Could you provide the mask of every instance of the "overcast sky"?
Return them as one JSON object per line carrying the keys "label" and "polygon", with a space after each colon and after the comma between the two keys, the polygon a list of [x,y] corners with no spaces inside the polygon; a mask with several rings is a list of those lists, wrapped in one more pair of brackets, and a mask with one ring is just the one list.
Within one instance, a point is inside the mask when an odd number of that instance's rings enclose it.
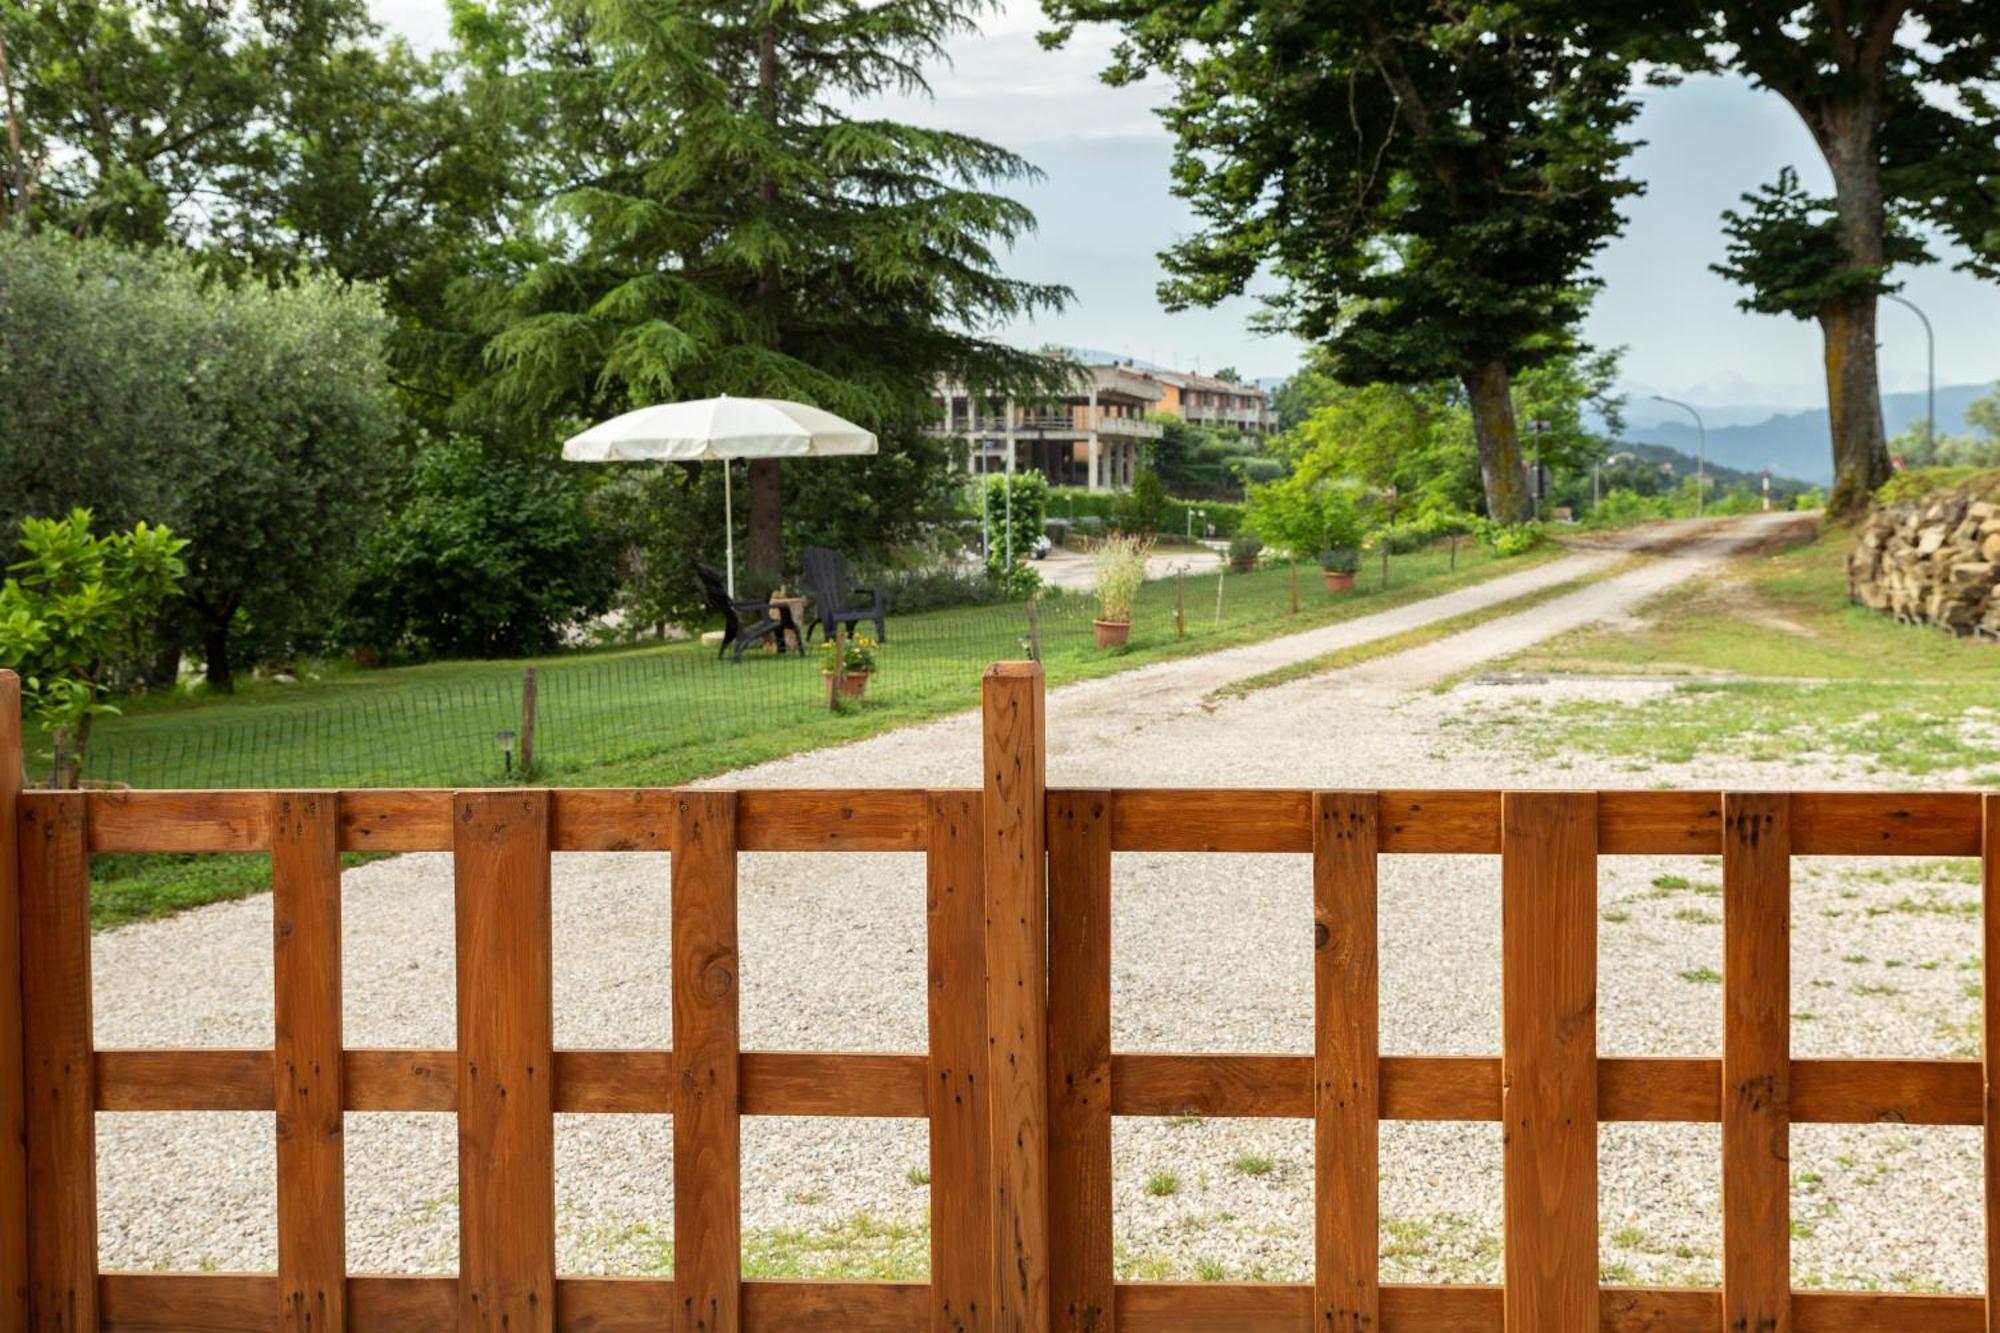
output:
{"label": "overcast sky", "polygon": [[[1003,331],[1020,344],[1060,342],[1208,371],[1231,365],[1247,376],[1282,375],[1296,367],[1303,349],[1295,340],[1256,336],[1245,325],[1256,302],[1246,299],[1208,310],[1167,315],[1156,302],[1157,252],[1193,227],[1190,213],[1168,190],[1169,141],[1152,114],[1164,91],[1157,83],[1115,90],[1097,80],[1112,38],[1106,32],[1081,33],[1067,50],[1045,53],[1035,41],[1040,9],[1030,0],[1007,0],[978,34],[953,44],[954,67],[936,71],[934,100],[883,107],[883,114],[980,135],[1029,157],[1047,178],[1019,192],[1040,218],[1039,232],[1016,249],[1008,268],[1019,277],[1071,286],[1077,298],[1064,314]],[[1705,78],[1648,94],[1634,133],[1645,142],[1630,164],[1649,192],[1628,205],[1629,227],[1600,257],[1599,272],[1606,282],[1589,319],[1586,335],[1599,346],[1624,345],[1627,386],[1717,404],[1824,405],[1818,326],[1736,310],[1737,289],[1707,269],[1723,255],[1718,213],[1787,165],[1796,165],[1809,189],[1828,188],[1820,157],[1796,117],[1780,100],[1734,79]],[[1906,273],[1905,293],[1926,311],[1937,330],[1939,383],[1989,382],[2000,374],[2000,288],[1952,271],[1947,262]],[[1885,302],[1879,323],[1883,386],[1890,391],[1923,387],[1925,341],[1915,315]],[[445,0],[371,0],[379,18],[423,48],[448,38]]]}

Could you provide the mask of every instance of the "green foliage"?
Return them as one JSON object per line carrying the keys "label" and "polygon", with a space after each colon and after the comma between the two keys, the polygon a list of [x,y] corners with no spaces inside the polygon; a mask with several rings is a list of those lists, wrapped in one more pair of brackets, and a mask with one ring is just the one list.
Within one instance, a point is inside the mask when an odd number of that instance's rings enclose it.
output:
{"label": "green foliage", "polygon": [[380,512],[380,495],[399,467],[393,440],[401,427],[381,356],[387,325],[373,291],[306,276],[279,288],[206,282],[190,258],[167,251],[138,254],[46,233],[26,238],[0,233],[0,267],[11,279],[0,291],[0,419],[20,425],[0,436],[0,469],[24,481],[7,502],[51,512],[87,505],[118,527],[142,518],[169,526],[188,541],[182,601],[199,636],[211,684],[228,688],[238,647],[276,657],[318,639],[346,591],[362,537]]}
{"label": "green foliage", "polygon": [[1332,549],[1359,550],[1372,528],[1372,514],[1364,505],[1360,488],[1348,479],[1314,475],[1301,471],[1277,483],[1252,488],[1248,525],[1259,537],[1297,557],[1307,557]]}
{"label": "green foliage", "polygon": [[1141,466],[1135,471],[1130,489],[1115,496],[1111,515],[1118,528],[1128,532],[1146,534],[1158,532],[1165,526],[1168,514],[1166,489],[1158,473],[1150,466]]}
{"label": "green foliage", "polygon": [[1898,473],[1876,491],[1873,497],[1877,503],[1894,504],[1948,492],[1962,492],[1990,498],[2000,494],[2000,471],[1968,466],[1964,467],[1937,467],[1908,469]]}
{"label": "green foliage", "polygon": [[[1586,275],[1593,255],[1619,228],[1618,201],[1638,190],[1618,170],[1633,145],[1621,132],[1636,112],[1629,61],[1618,52],[1572,39],[1573,27],[1523,5],[1454,5],[1428,0],[1386,6],[1374,0],[1281,7],[1240,0],[1045,0],[1060,42],[1080,23],[1115,23],[1122,33],[1107,78],[1128,83],[1157,70],[1175,89],[1163,117],[1176,136],[1174,188],[1191,203],[1202,229],[1166,253],[1162,296],[1172,309],[1237,296],[1267,267],[1282,283],[1269,320],[1327,348],[1331,372],[1349,384],[1465,381],[1504,390],[1507,374],[1571,351],[1593,279]],[[1510,426],[1502,403],[1478,424],[1495,489],[1489,507],[1518,507]]]}
{"label": "green foliage", "polygon": [[1966,434],[1933,436],[1928,420],[1920,419],[1889,441],[1889,453],[1904,467],[2000,467],[2000,386],[1992,391],[1972,401],[1966,408],[1965,417],[1972,430]]}
{"label": "green foliage", "polygon": [[1783,168],[1777,182],[1743,196],[1747,209],[1724,211],[1724,230],[1729,239],[1726,260],[1711,269],[1748,289],[1738,307],[1756,313],[1788,315],[1800,320],[1817,318],[1825,308],[1862,296],[1873,297],[1891,289],[1884,277],[1895,264],[1923,264],[1932,258],[1923,243],[1891,221],[1883,229],[1880,258],[1871,263],[1851,263],[1834,199],[1809,195],[1800,185],[1795,169]]}
{"label": "green foliage", "polygon": [[[1211,527],[1215,536],[1227,539],[1239,532],[1247,513],[1247,506],[1241,502],[1203,499],[1191,500],[1168,496],[1164,502],[1158,531],[1167,536],[1191,534],[1202,538]],[[1054,488],[1050,494],[1050,520],[1055,521],[1096,519],[1108,523],[1112,520],[1118,499],[1115,492],[1092,492],[1077,488]]]}
{"label": "green foliage", "polygon": [[565,635],[610,607],[614,590],[614,554],[608,535],[586,510],[580,476],[485,458],[474,440],[458,437],[423,444],[395,511],[369,542],[364,570],[347,607],[355,638],[382,653],[403,656],[499,656],[547,651],[560,645]]}
{"label": "green foliage", "polygon": [[[523,273],[480,284],[492,379],[480,390],[491,411],[602,417],[636,405],[725,394],[799,399],[845,415],[879,434],[883,454],[846,465],[844,484],[866,489],[877,467],[950,461],[921,440],[937,374],[980,385],[1049,388],[1063,371],[1044,358],[968,332],[1061,304],[1066,291],[1007,279],[996,255],[1033,225],[1028,210],[990,187],[1033,177],[1030,165],[990,142],[866,116],[866,101],[887,91],[921,92],[924,67],[973,13],[964,0],[892,0],[866,6],[776,6],[745,0],[663,10],[636,0],[580,5],[501,0],[489,15],[538,95],[519,110],[541,153],[561,166],[555,208],[538,219],[565,240]],[[778,506],[752,500],[747,528],[750,564],[779,556]]]}
{"label": "green foliage", "polygon": [[[1012,475],[992,474],[981,481],[988,544],[987,567],[992,576],[1004,581],[1020,579],[1022,573],[1033,574],[1032,569],[1025,567],[1046,524],[1050,490],[1045,477],[1039,471],[1023,470]],[[1038,575],[1024,588],[1024,593],[1039,585]],[[1014,569],[1008,569],[1010,551]]]}
{"label": "green foliage", "polygon": [[1542,545],[1547,539],[1546,531],[1539,521],[1519,524],[1482,523],[1479,535],[1500,557],[1509,558],[1529,553]]}
{"label": "green foliage", "polygon": [[1671,513],[1671,505],[1667,497],[1655,495],[1642,495],[1627,487],[1613,487],[1605,492],[1598,503],[1591,509],[1587,520],[1590,525],[1600,527],[1619,527],[1669,517]]}
{"label": "green foliage", "polygon": [[1247,533],[1239,533],[1229,541],[1228,552],[1232,561],[1253,561],[1264,550],[1264,543],[1254,535]]}
{"label": "green foliage", "polygon": [[1320,552],[1319,559],[1323,570],[1332,573],[1354,574],[1359,569],[1359,551],[1353,547],[1335,547]]}
{"label": "green foliage", "polygon": [[867,673],[876,670],[878,645],[872,637],[856,634],[848,634],[823,641],[818,647],[823,673],[832,676],[837,668],[847,673]]}
{"label": "green foliage", "polygon": [[94,536],[90,510],[78,508],[62,519],[26,519],[20,524],[23,559],[9,566],[10,577],[0,584],[0,664],[18,671],[29,713],[53,739],[51,786],[75,787],[85,763],[92,717],[116,710],[101,700],[106,688],[131,677],[146,652],[161,606],[175,593],[185,569],[179,555],[187,544],[168,530],[139,523],[128,531]]}
{"label": "green foliage", "polygon": [[1148,449],[1149,462],[1171,494],[1187,497],[1219,497],[1239,494],[1249,481],[1270,480],[1282,467],[1264,452],[1264,441],[1198,423],[1189,422],[1174,414],[1161,414],[1153,418],[1161,427],[1161,435]]}

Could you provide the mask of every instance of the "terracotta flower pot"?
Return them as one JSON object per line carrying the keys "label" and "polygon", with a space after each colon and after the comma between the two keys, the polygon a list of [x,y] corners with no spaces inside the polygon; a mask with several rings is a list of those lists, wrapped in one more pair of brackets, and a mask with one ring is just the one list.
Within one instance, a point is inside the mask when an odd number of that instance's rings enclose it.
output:
{"label": "terracotta flower pot", "polygon": [[1328,570],[1323,571],[1326,589],[1330,592],[1344,592],[1353,589],[1355,575],[1351,572],[1345,572]]}
{"label": "terracotta flower pot", "polygon": [[868,680],[871,673],[863,671],[850,671],[838,678],[830,674],[825,676],[830,701],[836,696],[860,700],[864,695]]}
{"label": "terracotta flower pot", "polygon": [[1099,648],[1107,648],[1125,645],[1127,641],[1131,625],[1129,621],[1113,621],[1093,619],[1093,626],[1096,643]]}
{"label": "terracotta flower pot", "polygon": [[1233,571],[1241,573],[1255,572],[1258,557],[1254,556],[1245,556],[1231,557],[1230,564]]}

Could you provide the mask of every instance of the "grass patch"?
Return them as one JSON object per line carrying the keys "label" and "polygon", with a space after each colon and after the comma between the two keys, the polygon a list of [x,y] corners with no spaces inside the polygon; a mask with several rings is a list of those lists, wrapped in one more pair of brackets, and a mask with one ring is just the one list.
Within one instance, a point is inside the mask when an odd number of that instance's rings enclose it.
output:
{"label": "grass patch", "polygon": [[1181,1179],[1176,1173],[1164,1171],[1151,1174],[1146,1181],[1145,1190],[1148,1195],[1155,1197],[1171,1197],[1181,1190]]}
{"label": "grass patch", "polygon": [[1860,758],[1870,771],[1915,776],[1936,773],[1990,774],[2000,770],[2000,654],[1990,642],[1956,639],[1934,629],[1904,625],[1847,601],[1844,564],[1854,533],[1832,526],[1801,546],[1742,562],[1733,576],[1691,584],[1657,601],[1643,627],[1595,627],[1558,637],[1508,661],[1508,669],[1577,674],[1646,675],[1681,678],[1668,694],[1631,703],[1537,699],[1464,722],[1483,741],[1512,741],[1540,760],[1582,751],[1645,763],[1686,764],[1698,758],[1736,757],[1772,763]]}
{"label": "grass patch", "polygon": [[[891,617],[882,662],[862,707],[829,712],[816,660],[751,654],[735,666],[698,644],[646,645],[527,660],[452,662],[370,671],[319,663],[290,686],[246,678],[233,697],[184,692],[121,701],[122,714],[100,718],[94,734],[90,775],[145,787],[485,786],[503,779],[497,730],[517,727],[522,669],[538,669],[537,781],[551,785],[674,785],[805,751],[842,744],[977,706],[980,674],[988,662],[1024,656],[1026,607],[1008,604]],[[1297,614],[1291,614],[1293,579],[1283,566],[1223,578],[1223,615],[1216,623],[1215,575],[1187,579],[1184,588],[1185,638],[1176,629],[1174,579],[1149,582],[1138,599],[1130,645],[1116,654],[1096,650],[1089,631],[1094,602],[1077,594],[1048,597],[1040,607],[1042,661],[1052,687],[1370,615],[1561,557],[1559,548],[1502,561],[1479,543],[1460,543],[1455,569],[1444,546],[1396,557],[1389,589],[1365,587],[1333,597],[1300,570]],[[103,927],[260,891],[269,884],[267,857],[98,857],[93,888],[94,920]],[[30,736],[31,764],[47,743]]]}
{"label": "grass patch", "polygon": [[1275,1160],[1272,1156],[1257,1154],[1241,1154],[1231,1162],[1232,1169],[1243,1175],[1255,1177],[1268,1176],[1275,1168]]}

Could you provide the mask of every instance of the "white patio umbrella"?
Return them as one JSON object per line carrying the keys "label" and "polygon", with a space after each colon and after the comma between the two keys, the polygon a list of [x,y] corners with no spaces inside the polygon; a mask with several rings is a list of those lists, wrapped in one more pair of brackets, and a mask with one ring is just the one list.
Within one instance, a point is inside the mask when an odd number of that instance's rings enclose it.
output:
{"label": "white patio umbrella", "polygon": [[735,597],[730,460],[876,454],[879,445],[874,434],[825,410],[789,400],[722,397],[641,408],[598,424],[564,442],[563,457],[569,461],[604,462],[636,461],[653,462],[722,461],[725,475],[725,521],[728,592]]}

